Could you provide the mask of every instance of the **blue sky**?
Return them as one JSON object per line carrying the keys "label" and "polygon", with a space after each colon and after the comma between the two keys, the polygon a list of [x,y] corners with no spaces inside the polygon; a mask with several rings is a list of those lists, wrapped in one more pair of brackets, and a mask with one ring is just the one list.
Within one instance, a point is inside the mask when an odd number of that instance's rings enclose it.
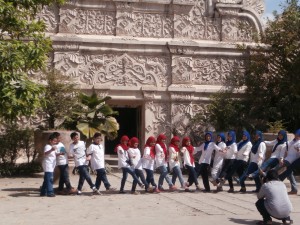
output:
{"label": "blue sky", "polygon": [[282,7],[279,5],[283,5],[286,1],[287,0],[265,0],[265,10],[264,17],[266,17],[273,18],[272,13],[272,12],[276,10],[276,11],[280,13],[282,11]]}

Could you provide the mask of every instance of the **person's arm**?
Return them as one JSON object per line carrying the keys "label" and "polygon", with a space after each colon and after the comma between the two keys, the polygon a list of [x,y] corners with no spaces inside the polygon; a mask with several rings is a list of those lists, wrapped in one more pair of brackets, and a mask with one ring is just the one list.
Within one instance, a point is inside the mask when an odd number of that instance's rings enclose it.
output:
{"label": "person's arm", "polygon": [[235,143],[231,145],[232,150],[235,155],[238,151],[237,148],[237,144]]}
{"label": "person's arm", "polygon": [[263,142],[267,145],[265,146],[274,146],[276,144],[277,140],[276,138],[275,140],[269,141],[265,141]]}
{"label": "person's arm", "polygon": [[248,156],[250,154],[252,146],[251,142],[248,142],[244,147],[246,148],[244,152],[243,153],[244,156]]}
{"label": "person's arm", "polygon": [[218,146],[214,143],[213,144],[213,148],[214,150],[222,152],[224,150]]}
{"label": "person's arm", "polygon": [[50,149],[45,151],[44,154],[45,156],[50,154],[51,152],[56,151],[57,147],[54,145],[53,147],[52,145]]}

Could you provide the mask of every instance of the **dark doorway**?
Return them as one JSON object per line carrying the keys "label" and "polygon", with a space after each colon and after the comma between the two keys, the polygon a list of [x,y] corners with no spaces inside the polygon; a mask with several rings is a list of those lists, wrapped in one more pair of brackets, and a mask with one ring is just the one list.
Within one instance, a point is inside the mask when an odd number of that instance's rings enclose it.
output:
{"label": "dark doorway", "polygon": [[130,138],[135,136],[136,137],[140,138],[140,134],[141,116],[141,107],[134,108],[130,108],[114,107],[113,109],[119,112],[119,114],[116,118],[120,126],[120,128],[118,132],[118,137],[114,140],[111,141],[106,139],[105,142],[105,154],[116,154],[114,151],[115,146],[120,143],[119,142],[120,138],[124,135],[126,135]]}

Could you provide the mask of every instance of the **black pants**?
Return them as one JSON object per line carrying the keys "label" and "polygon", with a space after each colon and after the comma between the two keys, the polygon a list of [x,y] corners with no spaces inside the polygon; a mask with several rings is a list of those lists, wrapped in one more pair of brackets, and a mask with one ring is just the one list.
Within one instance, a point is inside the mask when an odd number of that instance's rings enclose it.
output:
{"label": "black pants", "polygon": [[209,167],[210,165],[205,163],[201,163],[197,169],[197,171],[196,171],[198,176],[201,175],[203,183],[205,190],[206,191],[210,191],[209,178],[208,180]]}
{"label": "black pants", "polygon": [[221,172],[219,176],[219,178],[226,178],[227,174],[229,173],[232,168],[233,164],[235,160],[236,159],[224,159],[224,160]]}
{"label": "black pants", "polygon": [[77,187],[78,191],[81,191],[85,180],[87,181],[90,186],[91,190],[95,186],[92,181],[90,175],[88,171],[88,167],[87,165],[83,165],[78,167],[80,177],[79,178],[78,189]]}
{"label": "black pants", "polygon": [[[196,186],[197,185],[199,184],[198,181],[197,177],[198,177],[197,173],[194,167],[190,166],[187,166],[186,164],[186,166],[189,172],[188,181],[190,187],[194,182]],[[198,165],[200,166],[199,163]]]}
{"label": "black pants", "polygon": [[241,177],[245,171],[247,167],[247,162],[246,162],[243,160],[235,160],[233,163],[233,164],[231,168],[228,172],[225,178],[226,180],[227,178],[230,188],[233,188],[233,181],[232,177],[236,171],[237,174],[239,178],[240,177]]}
{"label": "black pants", "polygon": [[[145,185],[145,189],[147,190],[149,186],[148,182],[146,180],[144,175],[143,170],[135,169],[135,173],[138,178],[140,178],[141,182]],[[132,190],[130,191],[135,191],[136,187],[138,182],[134,180],[132,186]]]}
{"label": "black pants", "polygon": [[68,164],[64,164],[66,165],[58,165],[58,166],[60,173],[59,183],[58,190],[61,191],[63,190],[64,186],[65,183],[67,189],[70,190],[72,187],[70,183],[69,177]]}

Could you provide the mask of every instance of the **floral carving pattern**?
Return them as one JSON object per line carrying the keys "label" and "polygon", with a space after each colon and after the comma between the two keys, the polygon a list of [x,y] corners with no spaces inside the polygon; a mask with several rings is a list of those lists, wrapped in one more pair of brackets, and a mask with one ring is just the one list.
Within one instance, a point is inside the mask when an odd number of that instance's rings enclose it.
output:
{"label": "floral carving pattern", "polygon": [[264,1],[262,0],[245,0],[244,3],[245,5],[250,7],[254,9],[259,15],[262,15],[263,14],[265,10]]}
{"label": "floral carving pattern", "polygon": [[167,57],[139,56],[131,56],[127,54],[119,55],[111,54],[89,55],[81,55],[77,53],[55,53],[55,67],[60,70],[64,71],[68,76],[79,78],[82,83],[91,85],[98,84],[118,86],[132,86],[151,85],[160,87],[167,86],[168,80],[169,68],[168,70],[169,61]]}
{"label": "floral carving pattern", "polygon": [[57,28],[58,21],[56,19],[55,12],[55,8],[53,7],[46,7],[46,6],[41,10],[42,11],[38,13],[37,18],[45,22],[46,26],[46,32],[48,32],[52,33],[56,32]]}
{"label": "floral carving pattern", "polygon": [[222,26],[223,28],[222,33],[222,37],[223,41],[238,41],[251,42],[253,39],[254,32],[255,30],[254,26],[249,20],[245,19],[238,19],[234,17],[230,17],[232,18],[224,18],[222,21]]}

